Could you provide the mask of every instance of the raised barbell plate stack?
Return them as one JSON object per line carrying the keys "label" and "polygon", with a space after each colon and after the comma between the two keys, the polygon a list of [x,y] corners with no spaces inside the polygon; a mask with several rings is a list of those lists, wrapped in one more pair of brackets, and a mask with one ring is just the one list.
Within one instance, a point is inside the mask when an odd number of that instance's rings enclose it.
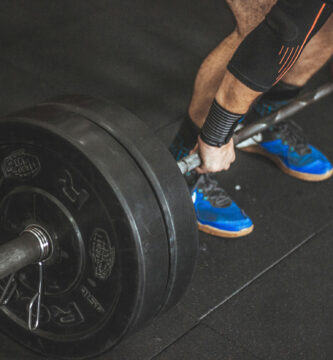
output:
{"label": "raised barbell plate stack", "polygon": [[[28,225],[37,224],[47,229],[53,241],[53,253],[43,266],[45,274],[40,327],[32,333],[27,327],[27,305],[37,289],[38,275],[35,265],[28,266],[16,274],[17,289],[7,305],[1,307],[0,315],[1,329],[19,342],[40,353],[64,357],[81,358],[101,353],[113,347],[127,334],[151,319],[163,309],[171,306],[183,293],[193,271],[197,250],[197,237],[193,210],[183,213],[191,205],[185,184],[175,164],[166,149],[162,150],[163,161],[172,162],[173,166],[165,171],[165,179],[160,179],[161,173],[147,175],[145,168],[124,144],[116,136],[112,137],[104,127],[78,111],[82,103],[75,104],[80,98],[73,97],[67,106],[73,106],[73,111],[64,105],[44,105],[26,110],[0,120],[0,153],[2,176],[0,190],[1,231],[0,235],[1,243],[14,238]],[[109,112],[108,122],[112,123],[112,116],[116,117],[120,108],[107,103],[104,110]],[[150,179],[153,176],[167,200],[161,205],[162,194],[158,194]],[[142,156],[153,172],[155,164],[143,151]],[[166,217],[164,206],[170,211],[179,210]],[[167,184],[163,182],[174,177],[175,184]],[[171,204],[178,197],[186,203]],[[175,229],[170,239],[170,226]],[[122,112],[118,118],[127,117]],[[171,187],[176,194],[171,197]],[[134,131],[139,131],[141,124]]]}

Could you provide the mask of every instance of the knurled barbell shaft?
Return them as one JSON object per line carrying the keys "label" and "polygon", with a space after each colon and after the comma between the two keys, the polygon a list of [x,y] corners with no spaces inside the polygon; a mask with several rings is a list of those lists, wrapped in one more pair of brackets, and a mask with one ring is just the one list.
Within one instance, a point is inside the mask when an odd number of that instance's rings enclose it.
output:
{"label": "knurled barbell shaft", "polygon": [[0,246],[0,280],[11,274],[16,272],[24,267],[43,260],[48,256],[50,249],[50,243],[46,234],[39,228],[33,226],[28,228],[18,237],[12,240],[11,240]]}
{"label": "knurled barbell shaft", "polygon": [[[248,139],[257,134],[295,114],[311,104],[316,102],[333,92],[333,83],[331,82],[320,87],[316,90],[305,94],[273,114],[263,117],[246,126],[233,136],[234,144],[236,145],[241,142]],[[201,165],[201,160],[199,155],[196,153],[179,160],[177,164],[182,174],[184,174],[192,170]]]}

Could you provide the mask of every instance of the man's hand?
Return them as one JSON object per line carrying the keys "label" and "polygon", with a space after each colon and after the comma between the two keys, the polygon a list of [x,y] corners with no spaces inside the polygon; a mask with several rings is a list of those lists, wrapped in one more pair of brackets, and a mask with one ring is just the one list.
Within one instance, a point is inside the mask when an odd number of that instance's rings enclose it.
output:
{"label": "man's hand", "polygon": [[228,170],[232,162],[234,162],[235,158],[234,143],[232,138],[226,145],[219,148],[207,144],[201,140],[199,135],[197,144],[191,153],[198,152],[200,156],[202,161],[202,165],[196,169],[197,172],[202,174],[205,173],[218,172],[224,170]]}

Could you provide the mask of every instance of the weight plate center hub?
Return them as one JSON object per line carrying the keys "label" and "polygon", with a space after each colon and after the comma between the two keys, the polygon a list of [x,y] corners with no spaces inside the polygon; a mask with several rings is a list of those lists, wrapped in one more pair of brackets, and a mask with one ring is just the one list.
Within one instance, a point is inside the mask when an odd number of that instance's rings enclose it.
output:
{"label": "weight plate center hub", "polygon": [[[19,232],[23,224],[30,224],[23,232],[31,232],[38,238],[37,228],[41,233],[41,239],[44,233],[47,238],[49,250],[47,254],[41,255],[44,269],[44,296],[60,296],[71,290],[77,284],[85,262],[85,251],[81,233],[72,215],[58,199],[43,189],[26,186],[18,187],[4,198],[0,205],[0,210],[2,214],[2,226],[6,229]],[[36,284],[38,280],[38,273],[36,266],[29,266],[19,271],[18,276],[19,282],[32,292],[36,290]],[[39,212],[47,214],[52,222],[48,223],[38,223],[41,219]],[[54,224],[62,225],[60,228],[55,228]]]}

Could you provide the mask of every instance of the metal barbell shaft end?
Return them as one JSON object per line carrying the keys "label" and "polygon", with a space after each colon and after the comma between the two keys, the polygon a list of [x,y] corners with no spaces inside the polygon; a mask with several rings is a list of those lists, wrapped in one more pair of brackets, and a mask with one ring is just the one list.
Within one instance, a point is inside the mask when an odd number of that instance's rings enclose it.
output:
{"label": "metal barbell shaft end", "polygon": [[188,156],[184,158],[177,162],[177,164],[182,174],[184,175],[188,172],[196,168],[201,165],[201,161],[200,157],[198,153],[194,153],[194,154]]}
{"label": "metal barbell shaft end", "polygon": [[35,225],[31,225],[24,230],[18,238],[9,241],[1,246],[0,247],[0,279],[2,279],[9,275],[14,273],[27,266],[45,260],[49,255],[51,251],[51,239],[48,233],[40,227]]}
{"label": "metal barbell shaft end", "polygon": [[[255,135],[257,135],[271,126],[276,124],[284,120],[300,111],[310,105],[333,93],[333,82],[331,82],[323,85],[314,91],[305,94],[281,109],[275,113],[259,119],[241,129],[238,133],[235,133],[233,137],[234,143],[236,145],[243,141],[248,139]],[[196,153],[183,158],[177,162],[178,167],[183,175],[201,165],[201,160],[199,155]]]}

